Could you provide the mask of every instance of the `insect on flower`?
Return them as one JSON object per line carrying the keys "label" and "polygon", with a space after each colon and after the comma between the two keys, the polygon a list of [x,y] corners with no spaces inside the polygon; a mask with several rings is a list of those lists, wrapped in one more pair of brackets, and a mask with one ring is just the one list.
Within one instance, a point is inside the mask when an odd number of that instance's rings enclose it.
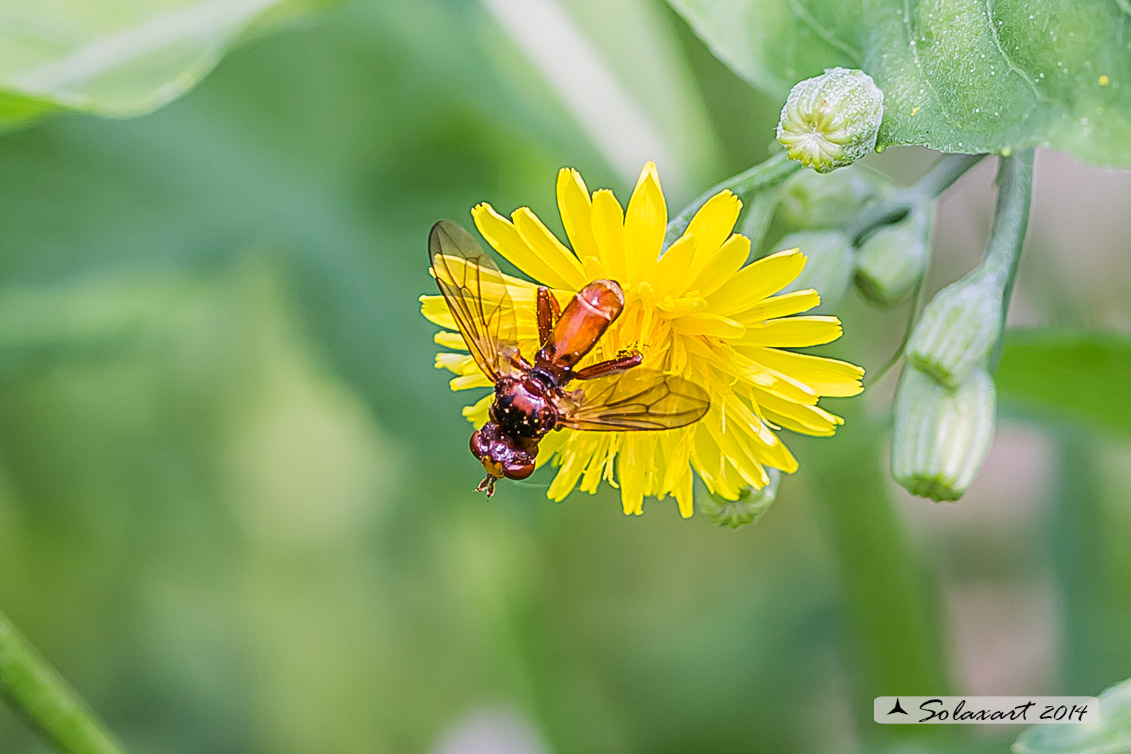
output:
{"label": "insect on flower", "polygon": [[[646,368],[640,353],[626,350],[613,358],[583,367],[578,366],[624,309],[624,293],[616,281],[605,279],[591,281],[573,296],[563,311],[548,287],[537,289],[536,316],[540,347],[530,362],[518,351],[515,312],[504,275],[467,231],[454,222],[440,221],[432,228],[429,239],[430,267],[445,301],[476,364],[495,386],[488,422],[471,435],[470,449],[488,473],[476,490],[492,495],[498,478],[523,479],[533,474],[540,441],[552,430],[566,428],[589,431],[654,431],[684,427],[701,419],[711,406],[707,391],[687,380]],[[574,379],[582,385],[569,390]]]}

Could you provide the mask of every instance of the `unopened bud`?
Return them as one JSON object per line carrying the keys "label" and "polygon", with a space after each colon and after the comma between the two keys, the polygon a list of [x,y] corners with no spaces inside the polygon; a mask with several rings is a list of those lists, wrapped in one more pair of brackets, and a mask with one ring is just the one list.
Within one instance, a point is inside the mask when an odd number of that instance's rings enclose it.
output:
{"label": "unopened bud", "polygon": [[791,227],[815,229],[837,227],[845,225],[859,214],[864,206],[886,191],[888,187],[886,179],[867,169],[856,166],[840,170],[828,175],[819,175],[811,171],[798,171],[783,184],[779,199],[783,217]]}
{"label": "unopened bud", "polygon": [[794,85],[782,110],[777,130],[777,140],[786,147],[788,156],[819,172],[824,173],[846,166],[874,150],[883,113],[883,94],[868,75],[858,70],[834,68],[819,76],[802,81]]}
{"label": "unopened bud", "polygon": [[727,500],[712,494],[699,496],[697,502],[699,509],[713,524],[737,529],[742,526],[756,523],[765,513],[774,502],[780,481],[780,472],[776,469],[767,469],[769,480],[765,486],[759,489],[744,489],[738,500]]}
{"label": "unopened bud", "polygon": [[798,248],[806,258],[806,263],[800,274],[782,292],[787,292],[814,288],[820,295],[822,301],[816,311],[824,311],[836,305],[843,297],[852,279],[853,265],[853,248],[847,235],[839,231],[798,231],[783,237],[775,246],[780,249]]}
{"label": "unopened bud", "polygon": [[855,281],[862,295],[869,300],[883,306],[891,306],[907,298],[925,273],[929,256],[930,210],[925,208],[912,213],[904,222],[882,227],[868,236],[858,249],[855,258]]}
{"label": "unopened bud", "polygon": [[939,501],[956,501],[966,492],[987,456],[995,430],[995,389],[992,379],[984,367],[979,366],[955,389],[946,388],[914,368],[905,368],[895,399],[892,447],[892,475],[896,482],[913,494]]}
{"label": "unopened bud", "polygon": [[910,337],[905,353],[908,363],[928,374],[941,384],[953,388],[964,382],[969,374],[983,361],[1000,337],[1002,322],[1002,290],[990,279],[977,271],[939,291],[926,308]]}

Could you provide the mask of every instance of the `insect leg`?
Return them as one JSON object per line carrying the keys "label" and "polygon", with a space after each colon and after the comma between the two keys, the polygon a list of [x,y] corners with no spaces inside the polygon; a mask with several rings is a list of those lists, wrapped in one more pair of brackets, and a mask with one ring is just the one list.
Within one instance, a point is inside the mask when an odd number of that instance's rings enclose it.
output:
{"label": "insect leg", "polygon": [[638,353],[632,353],[594,364],[577,371],[572,375],[576,379],[585,380],[620,373],[639,365],[642,361],[642,355]]}
{"label": "insect leg", "polygon": [[537,296],[537,320],[539,332],[540,345],[545,345],[548,341],[554,325],[560,317],[561,311],[557,300],[547,287],[538,287]]}

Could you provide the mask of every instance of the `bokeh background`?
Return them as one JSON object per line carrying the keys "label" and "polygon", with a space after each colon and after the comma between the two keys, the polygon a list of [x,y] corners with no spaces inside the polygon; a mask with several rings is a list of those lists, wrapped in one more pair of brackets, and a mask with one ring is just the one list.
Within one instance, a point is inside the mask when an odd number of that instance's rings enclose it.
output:
{"label": "bokeh background", "polygon": [[[657,160],[671,209],[768,154],[779,107],[730,74],[659,0],[424,0],[342,3],[238,47],[192,92],[150,116],[125,121],[61,114],[0,135],[0,604],[105,718],[132,752],[711,752],[1006,751],[1016,729],[896,729],[871,723],[871,697],[883,694],[1089,694],[1131,675],[1130,446],[1126,437],[1003,404],[996,444],[981,476],[960,504],[938,505],[904,495],[886,475],[891,375],[858,400],[829,402],[850,421],[835,439],[786,438],[802,465],[759,524],[732,532],[651,501],[643,517],[625,518],[613,491],[546,502],[547,473],[504,487],[489,503],[471,492],[482,473],[467,451],[466,394],[453,395],[433,365],[432,327],[418,315],[417,295],[431,291],[424,239],[436,218],[460,219],[481,199],[505,211],[526,204],[558,230],[553,180],[563,164],[625,199],[642,162]],[[1129,175],[1086,168],[1059,154],[1038,153],[1034,217],[1012,317],[1015,324],[1131,330]],[[992,211],[992,164],[980,165],[941,204],[929,291],[961,275],[977,261]],[[851,297],[839,308],[848,336],[821,352],[878,368],[900,341],[906,313],[876,310]],[[933,155],[895,148],[867,163],[903,181],[914,180]],[[48,751],[8,709],[0,707],[0,752]]]}

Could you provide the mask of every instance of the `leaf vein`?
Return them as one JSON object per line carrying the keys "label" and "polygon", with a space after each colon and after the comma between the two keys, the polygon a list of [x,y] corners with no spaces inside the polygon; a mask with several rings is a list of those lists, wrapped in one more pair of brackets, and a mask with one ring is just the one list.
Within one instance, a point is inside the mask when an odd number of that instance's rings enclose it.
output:
{"label": "leaf vein", "polygon": [[924,69],[919,56],[917,45],[913,43],[915,34],[910,22],[910,0],[903,0],[904,11],[902,21],[907,33],[908,46],[911,51],[912,57],[922,79],[934,98],[944,119],[954,127],[960,130],[964,129],[950,114],[943,104],[940,95]]}
{"label": "leaf vein", "polygon": [[810,12],[800,0],[788,0],[788,5],[794,17],[810,28],[815,34],[829,45],[848,56],[852,67],[860,67],[861,53],[839,38],[830,30],[824,27]]}
{"label": "leaf vein", "polygon": [[1024,70],[1017,65],[1006,51],[1002,45],[995,26],[995,17],[992,5],[992,0],[984,0],[985,7],[991,36],[995,46],[1011,70],[1018,74],[1029,86],[1037,100],[1049,104],[1060,104],[1053,102],[1037,88],[1036,84]]}

